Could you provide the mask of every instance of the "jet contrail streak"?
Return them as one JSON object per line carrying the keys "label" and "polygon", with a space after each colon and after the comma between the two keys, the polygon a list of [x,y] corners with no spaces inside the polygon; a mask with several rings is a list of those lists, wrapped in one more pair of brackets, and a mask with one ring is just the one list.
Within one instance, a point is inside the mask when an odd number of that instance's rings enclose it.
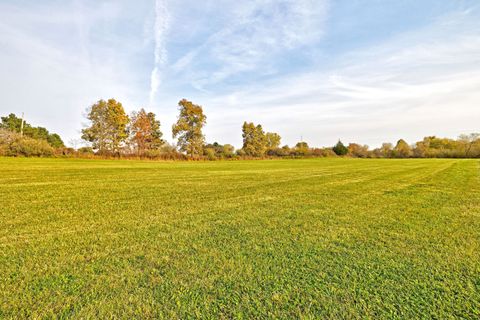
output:
{"label": "jet contrail streak", "polygon": [[150,86],[150,97],[149,95],[150,107],[153,103],[160,84],[160,70],[162,66],[166,61],[167,55],[166,47],[165,46],[166,34],[169,24],[168,13],[166,5],[166,0],[156,0],[155,7],[154,41],[155,45],[154,52],[154,65],[153,69],[151,73]]}

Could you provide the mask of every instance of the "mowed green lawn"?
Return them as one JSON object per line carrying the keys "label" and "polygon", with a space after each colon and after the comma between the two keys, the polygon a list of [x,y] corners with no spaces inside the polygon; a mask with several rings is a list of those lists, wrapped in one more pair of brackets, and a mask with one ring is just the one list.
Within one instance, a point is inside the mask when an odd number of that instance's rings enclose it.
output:
{"label": "mowed green lawn", "polygon": [[372,160],[336,159],[215,162],[168,162],[0,158],[0,318],[78,317],[89,318],[317,318],[480,318],[480,162],[476,160]]}

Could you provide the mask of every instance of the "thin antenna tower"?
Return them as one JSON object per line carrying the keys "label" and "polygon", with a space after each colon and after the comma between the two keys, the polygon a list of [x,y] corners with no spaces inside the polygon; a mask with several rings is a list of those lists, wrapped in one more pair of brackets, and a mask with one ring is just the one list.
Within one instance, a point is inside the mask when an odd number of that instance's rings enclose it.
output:
{"label": "thin antenna tower", "polygon": [[20,132],[21,136],[23,136],[24,119],[24,112],[22,112],[22,118]]}

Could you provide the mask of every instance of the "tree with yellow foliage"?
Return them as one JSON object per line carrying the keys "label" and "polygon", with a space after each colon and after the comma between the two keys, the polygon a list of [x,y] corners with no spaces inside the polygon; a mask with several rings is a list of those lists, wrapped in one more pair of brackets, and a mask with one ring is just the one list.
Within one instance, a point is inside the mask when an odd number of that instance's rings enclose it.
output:
{"label": "tree with yellow foliage", "polygon": [[181,151],[185,152],[192,158],[203,154],[203,146],[205,142],[205,138],[202,131],[203,128],[206,123],[206,117],[203,112],[203,108],[183,98],[178,104],[179,106],[180,113],[176,123],[172,127],[173,138],[178,138],[178,145]]}
{"label": "tree with yellow foliage", "polygon": [[108,101],[100,100],[89,108],[87,111],[88,112],[87,119],[91,122],[89,127],[82,129],[82,139],[92,143],[92,147],[100,153],[102,154],[106,154],[110,153],[119,154],[122,146],[128,137],[128,133],[127,126],[129,122],[129,119],[124,110],[122,104],[114,99],[109,99]]}

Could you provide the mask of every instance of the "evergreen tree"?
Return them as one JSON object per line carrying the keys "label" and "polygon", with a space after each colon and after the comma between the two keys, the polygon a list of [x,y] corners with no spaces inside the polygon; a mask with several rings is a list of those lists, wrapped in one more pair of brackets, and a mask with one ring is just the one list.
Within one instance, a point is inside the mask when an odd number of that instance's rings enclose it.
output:
{"label": "evergreen tree", "polygon": [[339,140],[335,146],[331,149],[335,152],[335,154],[339,156],[343,156],[347,154],[348,152],[348,148]]}

